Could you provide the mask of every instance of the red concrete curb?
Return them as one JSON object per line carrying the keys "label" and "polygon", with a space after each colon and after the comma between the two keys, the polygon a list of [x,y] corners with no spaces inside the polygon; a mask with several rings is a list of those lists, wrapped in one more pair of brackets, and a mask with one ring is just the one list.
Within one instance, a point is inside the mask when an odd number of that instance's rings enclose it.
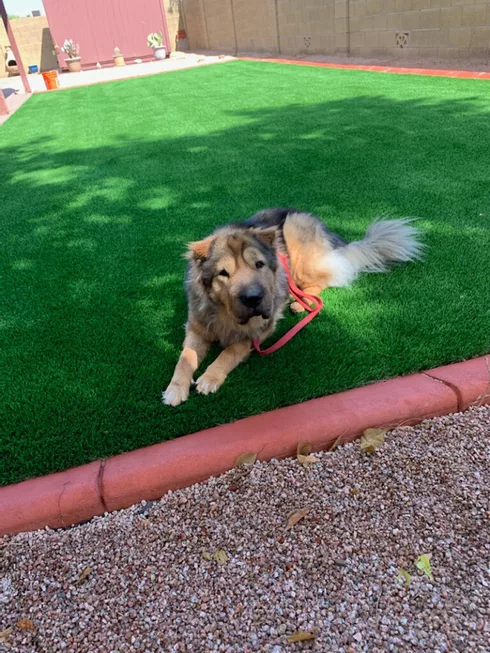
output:
{"label": "red concrete curb", "polygon": [[190,485],[230,469],[239,455],[246,452],[254,452],[263,460],[293,455],[300,440],[309,440],[315,450],[325,449],[341,435],[344,442],[356,439],[367,427],[380,426],[392,427],[401,424],[414,424],[426,418],[458,411],[472,405],[490,404],[490,362],[488,356],[362,387],[243,419],[231,424],[220,426],[100,461],[52,475],[0,488],[0,535],[41,528],[47,525],[53,528],[71,525],[107,511],[123,508],[145,499],[160,498],[165,492]]}
{"label": "red concrete curb", "polygon": [[444,383],[453,389],[458,398],[458,411],[465,410],[472,405],[481,405],[490,403],[490,357],[481,357],[476,359],[437,368],[430,370],[425,374]]}
{"label": "red concrete curb", "polygon": [[240,60],[249,61],[258,61],[270,63],[289,64],[303,66],[367,71],[385,73],[434,76],[471,79],[490,79],[490,72],[465,71],[422,68],[409,68],[401,67],[369,65],[316,62],[277,58],[239,57]]}
{"label": "red concrete curb", "polygon": [[102,460],[75,468],[1,488],[0,489],[0,535],[38,529],[48,525],[55,527],[68,526],[88,519],[105,511],[100,490],[99,481],[103,465]]}

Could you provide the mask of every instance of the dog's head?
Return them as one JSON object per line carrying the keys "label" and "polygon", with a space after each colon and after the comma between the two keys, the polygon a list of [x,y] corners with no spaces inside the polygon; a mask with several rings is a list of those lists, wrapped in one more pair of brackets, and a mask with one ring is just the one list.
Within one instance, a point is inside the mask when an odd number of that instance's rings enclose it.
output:
{"label": "dog's head", "polygon": [[254,316],[260,316],[266,320],[270,318],[274,307],[274,298],[278,260],[274,244],[276,233],[275,228],[259,230],[225,227],[202,241],[189,243],[189,255],[197,269],[199,278],[205,292],[213,303],[223,306],[236,323],[244,325]]}

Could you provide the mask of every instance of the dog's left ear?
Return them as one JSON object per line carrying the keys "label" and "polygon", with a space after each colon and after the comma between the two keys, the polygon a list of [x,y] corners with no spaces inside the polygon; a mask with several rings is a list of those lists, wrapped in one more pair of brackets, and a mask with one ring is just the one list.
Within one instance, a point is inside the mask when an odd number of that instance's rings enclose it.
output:
{"label": "dog's left ear", "polygon": [[210,247],[212,243],[213,239],[211,236],[200,241],[192,242],[188,243],[187,248],[186,258],[194,258],[197,260],[203,260],[207,257]]}
{"label": "dog's left ear", "polygon": [[277,233],[276,228],[272,227],[273,228],[262,229],[258,229],[254,230],[254,235],[264,244],[269,247],[273,245],[275,241]]}

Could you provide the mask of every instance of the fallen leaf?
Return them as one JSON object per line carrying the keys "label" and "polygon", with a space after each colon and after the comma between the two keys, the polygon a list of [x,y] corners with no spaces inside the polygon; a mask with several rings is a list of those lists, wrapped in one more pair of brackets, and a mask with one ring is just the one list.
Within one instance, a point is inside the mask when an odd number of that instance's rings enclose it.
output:
{"label": "fallen leaf", "polygon": [[359,488],[351,488],[350,491],[351,494],[354,495],[359,495],[361,491]]}
{"label": "fallen leaf", "polygon": [[244,466],[248,467],[252,467],[256,461],[258,455],[254,453],[244,453],[237,457],[236,461],[234,466],[238,468]]}
{"label": "fallen leaf", "polygon": [[363,453],[371,453],[384,442],[384,437],[387,429],[370,428],[365,430],[361,439],[361,449]]}
{"label": "fallen leaf", "polygon": [[431,565],[431,560],[432,554],[421,554],[418,558],[415,564],[417,568],[421,571],[431,580],[433,580]]}
{"label": "fallen leaf", "polygon": [[0,631],[0,643],[5,643],[3,644],[9,645],[10,643],[10,636],[12,632],[12,627],[8,627],[2,631]]}
{"label": "fallen leaf", "polygon": [[312,449],[312,445],[308,442],[304,441],[300,441],[297,446],[297,457],[302,456],[308,456],[310,453]]}
{"label": "fallen leaf", "polygon": [[86,567],[81,573],[79,577],[76,582],[76,584],[80,584],[86,580],[93,570],[93,568],[91,567]]}
{"label": "fallen leaf", "polygon": [[211,561],[212,559],[212,557],[210,553],[206,551],[203,551],[202,554],[203,558],[207,559],[205,560]]}
{"label": "fallen leaf", "polygon": [[229,561],[229,557],[228,556],[224,550],[217,550],[213,555],[213,557],[219,565],[223,565],[227,563]]}
{"label": "fallen leaf", "polygon": [[341,443],[342,439],[342,435],[340,435],[335,441],[328,451],[331,452],[335,451],[335,450]]}
{"label": "fallen leaf", "polygon": [[313,455],[306,455],[298,454],[297,458],[300,464],[302,464],[304,468],[307,468],[312,464],[320,461],[321,460]]}
{"label": "fallen leaf", "polygon": [[400,571],[397,576],[397,579],[403,580],[406,586],[410,586],[411,582],[411,576],[409,572],[403,568],[401,568]]}
{"label": "fallen leaf", "polygon": [[316,628],[309,632],[300,630],[289,636],[288,635],[287,641],[290,643],[294,643],[314,640],[316,637]]}
{"label": "fallen leaf", "polygon": [[27,630],[31,631],[36,630],[36,628],[32,621],[26,618],[24,618],[19,620],[16,624],[17,627],[22,630]]}
{"label": "fallen leaf", "polygon": [[289,514],[287,518],[286,531],[292,528],[302,519],[309,513],[310,509],[308,508],[304,508],[302,509],[298,509],[293,511]]}

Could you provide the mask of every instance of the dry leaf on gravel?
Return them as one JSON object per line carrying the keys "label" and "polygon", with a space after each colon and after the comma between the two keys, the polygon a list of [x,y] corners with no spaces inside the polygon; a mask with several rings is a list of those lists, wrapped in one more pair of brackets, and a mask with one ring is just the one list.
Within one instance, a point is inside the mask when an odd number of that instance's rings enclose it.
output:
{"label": "dry leaf on gravel", "polygon": [[252,467],[256,461],[257,457],[257,454],[248,452],[250,453],[245,453],[238,456],[235,462],[235,467],[238,468],[245,466],[246,467]]}
{"label": "dry leaf on gravel", "polygon": [[209,561],[213,560],[211,554],[207,551],[203,551],[202,554],[203,558],[204,558]]}
{"label": "dry leaf on gravel", "polygon": [[257,454],[248,452],[237,457],[234,467],[238,469],[239,471],[235,473],[235,480],[248,475],[251,471],[253,466],[257,459]]}
{"label": "dry leaf on gravel", "polygon": [[288,635],[287,641],[290,643],[294,643],[314,640],[316,637],[316,629],[314,629],[310,632],[300,630],[289,636]]}
{"label": "dry leaf on gravel", "polygon": [[79,577],[76,582],[76,584],[80,584],[82,583],[86,580],[93,570],[93,568],[91,567],[86,567],[81,573]]}
{"label": "dry leaf on gravel", "polygon": [[213,555],[213,557],[220,566],[225,564],[229,562],[229,558],[225,551],[223,550],[217,550]]}
{"label": "dry leaf on gravel", "polygon": [[403,568],[401,568],[400,571],[397,576],[397,579],[403,580],[406,586],[410,586],[411,582],[411,576],[409,572]]}
{"label": "dry leaf on gravel", "polygon": [[310,454],[312,449],[312,445],[308,442],[304,441],[300,441],[297,446],[297,457],[302,456],[306,457]]}
{"label": "dry leaf on gravel", "polygon": [[32,621],[26,618],[24,618],[19,620],[16,624],[17,627],[21,630],[28,631],[32,631],[36,630],[36,628]]}
{"label": "dry leaf on gravel", "polygon": [[1,631],[0,632],[0,643],[2,643],[8,645],[10,644],[10,638],[12,631],[12,627],[7,627],[7,628]]}
{"label": "dry leaf on gravel", "polygon": [[423,574],[432,581],[433,579],[432,571],[431,566],[431,560],[432,554],[421,554],[418,558],[415,564],[418,569],[423,572]]}
{"label": "dry leaf on gravel", "polygon": [[333,444],[328,451],[330,453],[336,450],[337,448],[341,443],[342,439],[342,435],[341,435],[337,437]]}
{"label": "dry leaf on gravel", "polygon": [[308,508],[304,508],[302,509],[298,509],[293,511],[288,515],[287,519],[286,528],[285,530],[287,531],[291,529],[302,519],[309,513],[310,509]]}
{"label": "dry leaf on gravel", "polygon": [[299,462],[304,468],[308,468],[310,465],[320,461],[321,460],[313,455],[304,455],[298,454],[297,458]]}
{"label": "dry leaf on gravel", "polygon": [[365,430],[361,439],[361,449],[363,453],[371,453],[384,442],[385,436],[387,429],[371,428]]}

